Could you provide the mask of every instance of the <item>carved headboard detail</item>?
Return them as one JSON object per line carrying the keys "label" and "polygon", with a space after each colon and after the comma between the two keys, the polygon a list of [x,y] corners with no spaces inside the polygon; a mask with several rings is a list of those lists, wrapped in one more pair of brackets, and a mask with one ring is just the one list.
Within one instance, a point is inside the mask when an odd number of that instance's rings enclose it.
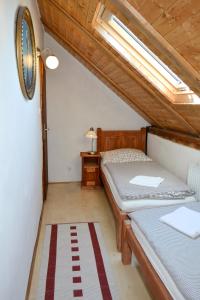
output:
{"label": "carved headboard detail", "polygon": [[122,148],[132,148],[139,149],[145,152],[146,154],[146,144],[147,132],[146,128],[141,128],[141,130],[133,130],[135,131],[129,130],[105,130],[105,131],[98,127],[97,132],[97,137],[98,135],[97,144],[97,152],[106,151]]}

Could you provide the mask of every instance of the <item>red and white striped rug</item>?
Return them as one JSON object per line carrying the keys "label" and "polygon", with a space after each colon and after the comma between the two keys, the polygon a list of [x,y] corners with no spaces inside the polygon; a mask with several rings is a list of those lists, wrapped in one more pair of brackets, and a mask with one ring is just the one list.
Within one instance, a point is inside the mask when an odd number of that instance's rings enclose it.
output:
{"label": "red and white striped rug", "polygon": [[72,224],[64,224],[46,225],[46,230],[41,265],[41,266],[37,300],[69,300],[73,299],[78,300],[114,300],[118,299],[116,287],[112,277],[107,254],[104,246],[99,224],[97,223],[74,223]]}

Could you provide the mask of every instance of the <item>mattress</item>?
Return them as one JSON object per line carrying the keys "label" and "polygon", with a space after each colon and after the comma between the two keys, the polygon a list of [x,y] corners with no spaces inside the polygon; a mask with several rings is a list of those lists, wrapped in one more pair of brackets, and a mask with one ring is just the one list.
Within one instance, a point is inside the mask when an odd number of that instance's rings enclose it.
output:
{"label": "mattress", "polygon": [[101,164],[101,168],[105,176],[110,187],[112,193],[117,205],[123,212],[127,212],[127,213],[141,209],[146,208],[151,208],[157,206],[162,206],[175,205],[177,204],[191,202],[196,201],[194,197],[193,196],[184,198],[185,199],[167,200],[148,199],[132,200],[124,201],[121,199],[119,194],[110,174],[106,167],[107,166],[102,163]]}
{"label": "mattress", "polygon": [[[110,174],[112,179],[116,186],[121,198],[125,201],[128,200],[138,200],[146,198],[150,199],[167,200],[183,199],[189,196],[194,196],[195,192],[190,189],[185,183],[176,176],[171,173],[165,169],[156,162],[150,161],[132,161],[134,162],[114,163],[106,162],[106,167]],[[141,184],[132,184],[129,182],[138,177],[150,177],[161,178],[162,180],[156,188],[152,186],[148,186]]]}
{"label": "mattress", "polygon": [[[131,226],[134,233],[149,260],[171,295],[173,299],[180,300],[200,300],[200,294],[200,238],[194,240],[188,237],[165,224],[164,224],[158,220],[161,216],[171,212],[182,205],[177,205],[179,206],[157,208],[134,212],[129,215],[131,218]],[[185,204],[186,207],[196,210],[200,212],[200,202],[194,202]]]}

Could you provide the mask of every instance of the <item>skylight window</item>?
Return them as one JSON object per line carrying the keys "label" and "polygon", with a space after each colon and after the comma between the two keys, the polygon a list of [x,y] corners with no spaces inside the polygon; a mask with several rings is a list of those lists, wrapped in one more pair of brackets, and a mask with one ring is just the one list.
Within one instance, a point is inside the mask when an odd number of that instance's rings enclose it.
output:
{"label": "skylight window", "polygon": [[200,103],[198,96],[194,94],[186,84],[163,62],[131,31],[115,16],[111,14],[103,5],[101,5],[93,23],[95,28],[108,43],[127,61],[162,93],[171,101],[174,103]]}
{"label": "skylight window", "polygon": [[117,30],[119,34],[123,36],[133,47],[155,67],[163,74],[167,80],[177,88],[182,91],[188,90],[187,89],[187,87],[179,77],[165,64],[146,46],[145,45],[139,38],[135,35],[118,19],[114,16],[112,15],[110,20],[109,21],[110,25],[116,30]]}

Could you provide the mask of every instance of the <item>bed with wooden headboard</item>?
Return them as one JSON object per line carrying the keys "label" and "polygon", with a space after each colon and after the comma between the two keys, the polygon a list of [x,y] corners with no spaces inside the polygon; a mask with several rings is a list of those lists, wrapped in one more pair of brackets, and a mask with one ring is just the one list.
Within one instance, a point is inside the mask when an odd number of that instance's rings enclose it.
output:
{"label": "bed with wooden headboard", "polygon": [[[147,138],[147,132],[146,128],[142,128],[139,130],[103,130],[99,127],[97,130],[97,151],[100,152],[106,151],[123,148],[133,148],[141,150],[146,153],[147,147],[146,148],[147,142],[146,144]],[[110,205],[112,209],[115,220],[116,226],[116,233],[117,247],[120,252],[121,250],[121,244],[122,230],[123,220],[127,219],[127,214],[121,210],[117,205],[109,185],[105,175],[101,168],[101,179],[105,189]]]}

